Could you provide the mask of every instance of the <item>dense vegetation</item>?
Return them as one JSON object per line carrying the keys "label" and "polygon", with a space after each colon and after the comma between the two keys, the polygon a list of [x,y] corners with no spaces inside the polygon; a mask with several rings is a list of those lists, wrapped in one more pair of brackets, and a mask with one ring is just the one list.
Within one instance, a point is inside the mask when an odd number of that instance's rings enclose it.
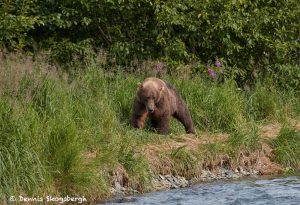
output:
{"label": "dense vegetation", "polygon": [[[142,80],[144,76],[121,72],[111,73],[104,70],[105,63],[95,60],[86,65],[86,69],[77,71],[71,75],[47,63],[47,57],[41,55],[33,61],[31,57],[18,54],[11,54],[1,58],[0,65],[0,176],[0,195],[1,201],[12,195],[40,196],[52,194],[57,196],[72,195],[85,195],[90,202],[104,198],[109,192],[111,171],[121,165],[125,168],[129,175],[130,183],[133,187],[137,186],[142,190],[146,190],[148,179],[152,174],[143,155],[139,150],[146,143],[165,140],[165,136],[160,136],[148,130],[135,130],[130,127],[129,122],[133,97],[136,91],[136,83]],[[194,160],[210,158],[213,154],[224,150],[234,156],[239,149],[251,149],[258,144],[257,126],[266,122],[279,122],[289,127],[291,119],[299,119],[300,107],[299,95],[293,90],[283,91],[277,88],[269,81],[257,83],[251,91],[245,92],[238,88],[235,82],[231,80],[220,83],[214,80],[197,77],[191,79],[181,80],[181,76],[162,75],[162,78],[171,82],[177,86],[189,106],[200,138],[203,132],[222,132],[231,134],[228,146],[218,143],[199,148],[202,154],[197,154],[197,159],[184,149],[175,150],[170,153],[170,157],[176,161],[178,173],[190,175],[195,167]],[[274,143],[276,150],[278,161],[293,169],[299,169],[299,135],[292,131],[284,131]],[[171,138],[185,132],[181,124],[173,120],[171,125]]]}
{"label": "dense vegetation", "polygon": [[281,0],[243,1],[207,0],[203,1],[189,0],[184,1],[172,0],[163,1],[157,0],[94,0],[90,1],[84,0],[61,1],[51,0],[44,1],[32,0],[9,1],[5,0],[0,4],[0,45],[10,50],[21,49],[35,53],[43,49],[50,49],[52,56],[56,61],[63,62],[71,61],[75,55],[78,57],[83,58],[90,54],[91,48],[97,53],[101,47],[108,52],[118,64],[132,65],[132,59],[158,59],[167,62],[171,70],[176,70],[179,64],[190,64],[194,73],[206,71],[206,66],[218,58],[231,69],[225,71],[226,75],[236,79],[239,83],[244,84],[260,77],[272,76],[276,83],[288,88],[300,87],[299,50],[300,5],[297,0]]}

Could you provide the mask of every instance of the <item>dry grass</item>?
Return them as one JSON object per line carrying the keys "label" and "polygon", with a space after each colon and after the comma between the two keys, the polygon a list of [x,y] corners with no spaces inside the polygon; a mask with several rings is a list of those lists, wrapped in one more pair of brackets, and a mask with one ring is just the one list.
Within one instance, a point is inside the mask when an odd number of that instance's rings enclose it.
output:
{"label": "dry grass", "polygon": [[[30,78],[30,83],[33,83],[32,87],[38,87],[42,83],[43,77],[48,76],[46,77],[55,80],[60,79],[60,74],[57,67],[54,66],[47,63],[47,55],[42,54],[37,56],[35,60],[30,56],[26,56],[21,53],[11,53],[7,54],[0,50],[0,95],[6,93],[14,95],[18,93],[23,86],[22,83],[25,84],[26,77]],[[28,99],[32,93],[26,93]]]}
{"label": "dry grass", "polygon": [[[187,151],[192,153],[195,158],[197,164],[195,166],[194,175],[201,173],[201,169],[207,169],[214,171],[224,166],[234,169],[236,168],[245,170],[250,169],[256,169],[263,175],[282,173],[283,169],[280,165],[273,161],[274,157],[271,147],[262,140],[268,139],[274,139],[279,135],[282,125],[278,123],[261,125],[258,131],[259,139],[263,141],[257,149],[251,151],[246,149],[237,150],[237,157],[233,157],[226,154],[226,150],[221,151],[223,146],[227,148],[227,144],[229,139],[229,135],[220,133],[215,134],[208,133],[204,133],[200,136],[196,138],[190,135],[183,135],[165,139],[162,143],[149,143],[141,147],[141,154],[142,152],[150,165],[155,174],[178,174],[178,170],[176,168],[176,163],[169,154],[170,153],[175,150],[184,149]],[[215,145],[221,147],[214,151],[210,150],[206,150],[207,145],[215,147]],[[299,122],[295,122],[295,127],[299,126]]]}
{"label": "dry grass", "polygon": [[263,137],[264,138],[268,138],[273,139],[277,137],[282,127],[281,124],[277,123],[272,124],[262,125],[259,128],[259,133],[258,131],[259,136]]}

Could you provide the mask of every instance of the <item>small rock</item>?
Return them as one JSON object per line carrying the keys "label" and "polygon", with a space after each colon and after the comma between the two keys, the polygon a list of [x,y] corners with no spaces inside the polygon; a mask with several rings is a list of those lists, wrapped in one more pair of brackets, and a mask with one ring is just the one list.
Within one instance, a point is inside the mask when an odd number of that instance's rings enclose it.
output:
{"label": "small rock", "polygon": [[180,184],[179,183],[177,178],[173,176],[172,178],[174,183],[176,184]]}
{"label": "small rock", "polygon": [[194,184],[200,181],[201,179],[201,177],[197,178],[199,177],[194,177],[188,181],[188,183],[189,185]]}
{"label": "small rock", "polygon": [[223,168],[222,167],[219,171],[219,174],[222,176],[226,176],[226,174],[227,170]]}
{"label": "small rock", "polygon": [[178,183],[179,187],[185,187],[189,185],[189,182],[183,177],[179,177],[178,179]]}
{"label": "small rock", "polygon": [[110,201],[107,203],[130,203],[135,202],[138,200],[136,198],[132,198],[124,197],[122,198],[118,198]]}
{"label": "small rock", "polygon": [[242,175],[247,176],[251,175],[250,174],[250,172],[243,170],[241,171]]}
{"label": "small rock", "polygon": [[152,181],[152,185],[154,189],[154,190],[158,191],[160,190],[167,189],[171,188],[172,184],[167,180],[165,180],[153,179]]}
{"label": "small rock", "polygon": [[119,182],[115,182],[114,186],[115,185],[114,187],[116,191],[117,192],[121,192],[122,187]]}
{"label": "small rock", "polygon": [[209,178],[213,175],[212,174],[210,171],[202,170],[200,178]]}
{"label": "small rock", "polygon": [[117,189],[112,188],[110,188],[110,193],[114,195],[114,193],[115,195],[117,191],[115,190]]}
{"label": "small rock", "polygon": [[217,175],[217,176],[212,179],[219,179],[217,180],[226,179],[226,177],[225,176]]}
{"label": "small rock", "polygon": [[234,174],[233,173],[232,178],[236,179],[241,177],[240,176],[236,174]]}
{"label": "small rock", "polygon": [[216,175],[209,171],[210,175],[209,176],[210,179],[216,179],[218,177]]}
{"label": "small rock", "polygon": [[233,171],[229,170],[228,169],[225,173],[226,177],[228,178],[232,178],[235,173]]}
{"label": "small rock", "polygon": [[176,184],[171,182],[171,187],[169,188],[174,189],[178,189],[179,188]]}
{"label": "small rock", "polygon": [[202,172],[202,175],[201,173],[200,178],[207,178],[207,174],[204,172]]}

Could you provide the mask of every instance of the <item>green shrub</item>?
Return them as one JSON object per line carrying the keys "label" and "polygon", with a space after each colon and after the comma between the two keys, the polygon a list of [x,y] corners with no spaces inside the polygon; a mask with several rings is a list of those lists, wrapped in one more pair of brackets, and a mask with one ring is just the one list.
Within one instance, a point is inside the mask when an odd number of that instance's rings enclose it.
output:
{"label": "green shrub", "polygon": [[[0,8],[0,46],[14,49],[23,48],[27,51],[35,52],[41,49],[50,49],[55,60],[63,64],[67,64],[69,68],[76,67],[74,64],[81,62],[93,55],[95,50],[104,49],[112,56],[115,64],[128,65],[135,59],[163,59],[173,66],[190,63],[198,62],[205,65],[217,57],[232,69],[226,70],[226,74],[235,79],[240,83],[250,82],[254,79],[272,75],[278,84],[286,88],[299,88],[299,22],[298,18],[300,14],[299,3],[295,0],[281,1],[238,1],[210,0],[200,3],[194,0],[180,1],[137,0],[121,1],[114,0],[94,1],[81,0],[69,1],[45,1],[23,0],[21,1],[5,1]],[[74,56],[80,60],[72,63]]]}

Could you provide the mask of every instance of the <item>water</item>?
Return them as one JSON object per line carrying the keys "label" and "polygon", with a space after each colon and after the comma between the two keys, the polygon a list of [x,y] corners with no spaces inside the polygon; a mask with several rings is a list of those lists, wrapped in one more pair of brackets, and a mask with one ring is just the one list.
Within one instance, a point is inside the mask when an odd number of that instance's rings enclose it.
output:
{"label": "water", "polygon": [[[189,188],[172,190],[160,192],[151,193],[140,196],[127,197],[133,200],[132,202],[121,203],[123,205],[183,205],[238,205],[242,204],[249,205],[281,205],[285,204],[292,205],[300,205],[300,177],[293,176],[295,177],[290,177],[273,179],[269,179],[232,181],[220,181],[209,183],[199,184]],[[111,205],[115,204],[116,205],[120,203],[106,203]]]}

